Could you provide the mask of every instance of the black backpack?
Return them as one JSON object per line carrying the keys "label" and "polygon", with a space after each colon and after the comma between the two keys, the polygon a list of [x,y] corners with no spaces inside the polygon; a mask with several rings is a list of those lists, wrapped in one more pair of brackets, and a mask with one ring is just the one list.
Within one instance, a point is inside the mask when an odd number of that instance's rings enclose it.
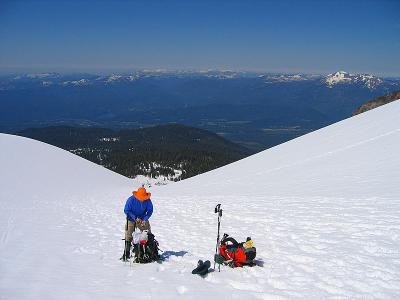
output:
{"label": "black backpack", "polygon": [[136,244],[134,244],[134,250],[133,248],[134,256],[134,262],[139,263],[148,263],[160,260],[159,249],[158,247],[159,245],[154,235],[150,232],[148,232],[147,235],[147,241],[141,241]]}

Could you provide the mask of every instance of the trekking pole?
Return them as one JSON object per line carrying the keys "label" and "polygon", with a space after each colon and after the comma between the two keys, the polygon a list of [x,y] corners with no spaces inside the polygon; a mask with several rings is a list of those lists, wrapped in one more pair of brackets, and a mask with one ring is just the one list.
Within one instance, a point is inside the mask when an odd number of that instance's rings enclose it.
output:
{"label": "trekking pole", "polygon": [[[217,206],[215,208],[215,213],[218,213],[218,225],[217,240],[215,253],[216,255],[218,254],[218,250],[220,235],[220,225],[222,214],[221,204],[217,204]],[[215,269],[215,263],[216,265],[215,257],[214,259],[214,271]],[[218,267],[220,273],[220,263]]]}
{"label": "trekking pole", "polygon": [[[133,231],[132,235],[135,233],[136,229],[136,220],[134,223]],[[131,246],[135,247],[134,246],[133,241],[133,235],[132,237]],[[132,267],[132,259],[130,259],[130,267]],[[128,217],[127,219],[127,227],[128,225]]]}
{"label": "trekking pole", "polygon": [[126,217],[126,221],[125,232],[124,238],[122,239],[124,242],[124,250],[123,257],[122,257],[124,262],[126,262],[127,257],[126,256],[127,245],[126,234],[128,230],[128,217]]}

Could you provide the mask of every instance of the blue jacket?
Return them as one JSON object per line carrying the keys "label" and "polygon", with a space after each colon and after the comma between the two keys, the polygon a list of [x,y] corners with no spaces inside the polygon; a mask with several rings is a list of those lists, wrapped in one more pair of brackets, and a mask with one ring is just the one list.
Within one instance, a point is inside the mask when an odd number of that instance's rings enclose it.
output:
{"label": "blue jacket", "polygon": [[151,216],[153,212],[153,207],[152,203],[150,199],[142,201],[137,200],[133,195],[127,199],[124,211],[130,221],[135,222],[136,218],[139,218],[144,221],[148,221],[148,220]]}

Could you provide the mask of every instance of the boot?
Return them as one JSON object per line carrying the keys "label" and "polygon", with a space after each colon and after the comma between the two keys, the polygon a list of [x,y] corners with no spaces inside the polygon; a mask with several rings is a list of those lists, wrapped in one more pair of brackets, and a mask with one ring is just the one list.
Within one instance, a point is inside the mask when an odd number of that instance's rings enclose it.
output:
{"label": "boot", "polygon": [[130,258],[131,241],[125,241],[125,247],[124,252],[121,258],[120,259],[120,260],[125,261],[129,260]]}

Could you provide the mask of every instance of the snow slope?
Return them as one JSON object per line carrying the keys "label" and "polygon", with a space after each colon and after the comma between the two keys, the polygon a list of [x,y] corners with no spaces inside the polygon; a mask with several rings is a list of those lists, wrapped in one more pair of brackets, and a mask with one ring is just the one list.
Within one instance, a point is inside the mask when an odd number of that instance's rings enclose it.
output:
{"label": "snow slope", "polygon": [[[122,210],[126,198],[139,184],[57,148],[25,138],[0,134],[1,187],[0,192],[0,299],[166,299],[231,298],[248,297],[261,299],[400,299],[400,170],[400,100],[322,129],[227,166],[175,184],[151,188],[155,210],[152,220],[152,229],[160,243],[165,260],[161,264],[135,265],[124,264],[117,260],[121,254],[124,217]],[[212,272],[204,279],[190,274],[198,259],[211,259],[215,246],[217,218],[213,211],[216,203],[223,203],[222,230],[241,240],[251,234],[258,251],[258,267],[231,269],[223,266],[220,273]]]}

